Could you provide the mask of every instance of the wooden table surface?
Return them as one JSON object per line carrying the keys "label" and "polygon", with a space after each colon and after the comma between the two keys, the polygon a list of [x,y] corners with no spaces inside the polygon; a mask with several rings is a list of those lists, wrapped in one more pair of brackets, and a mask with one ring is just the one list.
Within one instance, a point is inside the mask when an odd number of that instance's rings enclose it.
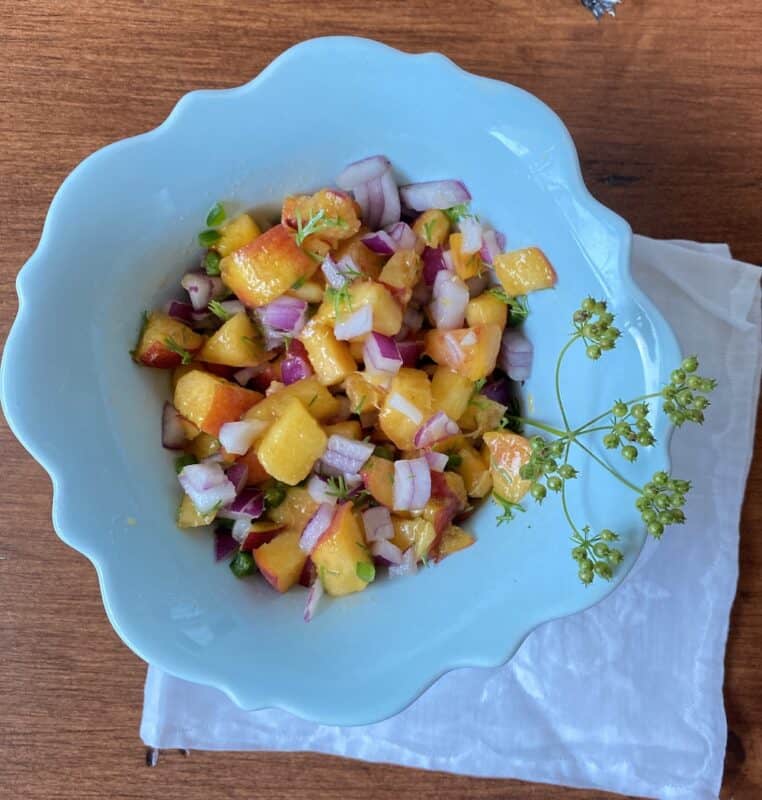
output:
{"label": "wooden table surface", "polygon": [[[618,17],[598,23],[574,0],[433,0],[362,3],[352,0],[307,4],[260,0],[256,3],[188,0],[155,3],[103,0],[0,1],[0,323],[3,340],[16,310],[15,275],[36,244],[50,199],[67,173],[93,149],[160,124],[181,94],[198,87],[228,87],[247,81],[284,49],[301,39],[326,34],[363,34],[411,51],[440,50],[469,70],[513,82],[537,94],[561,114],[576,140],[586,179],[593,193],[647,235],[729,242],[738,258],[762,263],[762,6],[753,0],[623,1]],[[8,798],[156,798],[195,800],[218,798],[470,798],[476,800],[601,798],[609,795],[503,781],[478,780],[313,755],[165,753],[156,769],[146,769],[138,729],[145,667],[118,639],[105,618],[93,567],[57,539],[50,526],[50,481],[2,425],[0,450],[5,478],[0,519],[0,794]],[[740,587],[733,614],[727,661],[726,697],[731,731],[723,798],[762,798],[762,582],[762,468],[758,457],[752,473],[743,520]]]}

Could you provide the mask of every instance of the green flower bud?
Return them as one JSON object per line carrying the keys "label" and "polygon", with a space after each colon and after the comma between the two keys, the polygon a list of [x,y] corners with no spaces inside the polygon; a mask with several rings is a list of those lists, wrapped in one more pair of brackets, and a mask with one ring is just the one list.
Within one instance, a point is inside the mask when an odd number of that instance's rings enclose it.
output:
{"label": "green flower bud", "polygon": [[609,326],[613,323],[614,319],[614,315],[609,312],[606,312],[600,315],[600,323],[605,326]]}
{"label": "green flower bud", "polygon": [[713,391],[717,384],[716,380],[703,378],[701,386],[701,391],[706,392]]}
{"label": "green flower bud", "polygon": [[586,354],[590,359],[595,360],[599,359],[601,356],[601,348],[596,345],[589,345],[586,349]]}
{"label": "green flower bud", "polygon": [[572,318],[575,324],[582,324],[588,320],[590,315],[586,312],[582,310],[576,310]]}
{"label": "green flower bud", "polygon": [[552,476],[547,479],[547,487],[552,491],[557,492],[561,490],[563,481],[561,479],[555,476]]}
{"label": "green flower bud", "polygon": [[554,457],[559,458],[563,456],[565,448],[564,442],[557,440],[551,445],[550,452]]}
{"label": "green flower bud", "polygon": [[673,385],[680,385],[684,382],[686,377],[685,372],[680,369],[672,371],[670,378]]}
{"label": "green flower bud", "polygon": [[594,578],[594,574],[592,568],[588,569],[580,567],[578,574],[579,579],[585,584],[588,585],[592,583]]}
{"label": "green flower bud", "polygon": [[595,573],[600,577],[608,581],[613,577],[613,573],[610,564],[600,561],[595,564],[594,569]]}
{"label": "green flower bud", "polygon": [[681,365],[682,370],[687,373],[692,373],[696,371],[699,364],[698,360],[695,356],[691,356],[684,359]]}
{"label": "green flower bud", "polygon": [[677,397],[677,401],[683,406],[690,406],[694,398],[693,394],[689,389],[684,389],[678,393]]}
{"label": "green flower bud", "polygon": [[645,511],[649,506],[649,498],[642,496],[636,499],[635,504],[636,508],[641,511]]}
{"label": "green flower bud", "polygon": [[569,464],[565,464],[560,467],[559,472],[561,478],[566,479],[574,479],[577,475],[577,470]]}
{"label": "green flower bud", "polygon": [[657,514],[651,509],[647,509],[642,512],[641,516],[644,523],[647,525],[657,520]]}
{"label": "green flower bud", "polygon": [[665,510],[670,508],[671,504],[670,499],[667,495],[662,495],[657,496],[654,500],[654,504],[661,510]]}
{"label": "green flower bud", "polygon": [[610,433],[605,435],[603,439],[603,443],[606,448],[610,449],[614,449],[618,447],[620,443],[620,438],[614,434]]}
{"label": "green flower bud", "polygon": [[628,408],[626,404],[620,401],[615,403],[612,409],[613,415],[617,417],[622,417],[626,416],[628,412]]}
{"label": "green flower bud", "polygon": [[605,541],[616,541],[619,539],[618,535],[614,532],[608,529],[603,529],[600,534],[600,538]]}
{"label": "green flower bud", "polygon": [[542,484],[536,483],[531,488],[531,492],[532,496],[536,501],[541,502],[546,496],[546,488]]}
{"label": "green flower bud", "polygon": [[538,475],[538,471],[534,464],[530,462],[521,466],[519,470],[519,474],[522,479],[527,480],[534,480]]}
{"label": "green flower bud", "polygon": [[609,549],[607,545],[603,542],[598,542],[593,546],[593,551],[596,556],[600,558],[606,558],[609,553]]}
{"label": "green flower bud", "polygon": [[701,380],[698,376],[692,375],[687,378],[686,382],[686,386],[690,389],[695,391],[701,389]]}
{"label": "green flower bud", "polygon": [[616,565],[620,564],[623,559],[623,555],[620,550],[612,549],[609,552],[608,559],[611,564]]}
{"label": "green flower bud", "polygon": [[643,446],[646,447],[653,445],[655,443],[655,439],[652,434],[648,433],[641,433],[637,438],[638,443]]}
{"label": "green flower bud", "polygon": [[686,415],[687,419],[697,424],[703,424],[705,418],[703,412],[697,409],[692,409],[688,411],[687,410]]}
{"label": "green flower bud", "polygon": [[607,305],[605,301],[597,301],[592,312],[599,316],[605,313],[607,309]]}
{"label": "green flower bud", "polygon": [[622,448],[621,451],[622,456],[628,461],[633,462],[637,459],[638,453],[637,449],[631,445],[627,445]]}
{"label": "green flower bud", "polygon": [[652,536],[656,538],[660,538],[664,531],[663,525],[658,522],[655,522],[648,525],[648,533]]}
{"label": "green flower bud", "polygon": [[586,558],[587,554],[587,549],[583,546],[578,546],[573,548],[571,552],[573,558],[578,562]]}
{"label": "green flower bud", "polygon": [[645,421],[648,414],[648,405],[644,403],[640,403],[633,406],[631,410],[634,418],[640,421]]}
{"label": "green flower bud", "polygon": [[545,441],[540,435],[536,435],[530,438],[530,444],[532,451],[537,451],[545,446]]}
{"label": "green flower bud", "polygon": [[588,339],[593,339],[595,336],[595,329],[592,324],[588,323],[582,327],[581,332],[584,337]]}
{"label": "green flower bud", "polygon": [[592,297],[588,297],[583,300],[581,305],[581,309],[586,312],[590,313],[594,312],[596,305],[595,301]]}
{"label": "green flower bud", "polygon": [[654,474],[652,478],[652,483],[657,486],[666,486],[669,480],[669,475],[663,471],[659,471]]}
{"label": "green flower bud", "polygon": [[697,410],[703,410],[709,407],[712,403],[707,398],[702,396],[699,396],[694,398],[692,405],[693,408]]}
{"label": "green flower bud", "polygon": [[671,511],[661,511],[658,516],[658,522],[662,524],[663,526],[667,526],[671,524],[673,520]]}

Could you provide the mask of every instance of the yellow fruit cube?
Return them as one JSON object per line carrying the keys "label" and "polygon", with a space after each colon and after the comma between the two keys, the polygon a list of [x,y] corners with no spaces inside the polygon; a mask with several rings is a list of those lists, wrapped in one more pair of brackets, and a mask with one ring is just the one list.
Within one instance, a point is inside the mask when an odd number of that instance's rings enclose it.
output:
{"label": "yellow fruit cube", "polygon": [[500,281],[507,294],[513,297],[534,291],[553,287],[556,283],[557,277],[556,272],[542,251],[535,247],[530,247],[498,255],[493,260],[493,266]]}
{"label": "yellow fruit cube", "polygon": [[275,420],[284,407],[287,400],[294,397],[299,399],[312,416],[319,421],[324,421],[336,415],[340,408],[340,402],[314,377],[309,377],[288,385],[267,397],[249,410],[245,416],[246,419],[256,419],[270,422]]}
{"label": "yellow fruit cube", "polygon": [[457,454],[461,460],[456,469],[463,479],[466,490],[469,497],[483,498],[492,490],[492,480],[488,465],[477,450],[470,445],[466,445],[458,450]]}
{"label": "yellow fruit cube", "polygon": [[277,225],[221,260],[220,268],[223,281],[245,305],[252,307],[266,305],[285,293],[300,279],[311,276],[317,267],[317,263],[296,243],[293,232],[281,225]]}
{"label": "yellow fruit cube", "polygon": [[368,584],[359,574],[366,570],[372,574],[372,561],[364,539],[363,527],[360,523],[351,503],[344,503],[338,507],[331,524],[319,540],[311,555],[312,559],[318,570],[318,575],[327,593],[333,596],[340,596],[364,590]]}
{"label": "yellow fruit cube", "polygon": [[225,365],[238,368],[258,366],[266,361],[269,355],[265,348],[261,337],[246,313],[242,311],[227,320],[207,341],[199,354],[199,359],[208,363]]}
{"label": "yellow fruit cube", "polygon": [[508,309],[507,305],[490,293],[485,293],[469,301],[466,310],[466,321],[469,327],[473,327],[483,324],[496,324],[503,330],[507,324],[508,314]]}
{"label": "yellow fruit cube", "polygon": [[199,513],[196,509],[188,495],[184,495],[178,510],[177,519],[177,527],[184,529],[195,528],[210,525],[214,520],[216,515],[216,511],[211,511],[205,514]]}
{"label": "yellow fruit cube", "polygon": [[416,561],[428,555],[429,550],[436,538],[436,531],[434,525],[428,520],[422,517],[409,519],[393,516],[392,521],[395,534],[391,541],[403,552],[411,546],[415,547]]}
{"label": "yellow fruit cube", "polygon": [[451,330],[430,330],[425,337],[425,351],[434,361],[459,373],[473,381],[486,377],[494,371],[502,337],[502,330],[498,325],[488,324],[473,327]]}
{"label": "yellow fruit cube", "polygon": [[387,262],[380,273],[378,281],[396,289],[413,289],[421,278],[422,268],[422,259],[414,250],[398,250]]}
{"label": "yellow fruit cube", "polygon": [[274,478],[292,486],[298,483],[308,475],[318,458],[322,456],[326,449],[327,437],[316,421],[297,398],[291,398],[286,402],[280,415],[270,426],[256,447],[256,454],[264,469]]}
{"label": "yellow fruit cube", "polygon": [[360,473],[365,487],[370,494],[379,504],[392,508],[394,500],[394,465],[393,461],[373,455],[368,460],[362,468]]}
{"label": "yellow fruit cube", "polygon": [[175,388],[173,402],[179,413],[203,432],[216,437],[220,428],[225,422],[236,421],[263,397],[260,393],[249,390],[199,369],[195,369],[179,378]]}
{"label": "yellow fruit cube", "polygon": [[357,365],[352,357],[350,349],[347,343],[336,339],[332,325],[312,319],[304,328],[299,337],[306,349],[311,363],[320,382],[326,386],[338,384],[357,369]]}
{"label": "yellow fruit cube", "polygon": [[372,411],[379,410],[384,403],[385,391],[378,386],[366,380],[364,373],[354,372],[345,378],[344,389],[350,402],[350,406],[354,413],[359,414]]}
{"label": "yellow fruit cube", "polygon": [[261,545],[253,551],[253,556],[259,570],[265,579],[279,592],[283,593],[296,584],[300,577],[307,557],[299,546],[300,534],[293,530],[285,530],[269,542]]}
{"label": "yellow fruit cube", "polygon": [[339,435],[349,439],[360,441],[362,438],[362,429],[359,421],[355,420],[349,420],[329,425],[324,425],[323,428],[327,436],[335,435]]}
{"label": "yellow fruit cube", "polygon": [[484,441],[491,458],[490,467],[493,483],[493,489],[499,496],[512,503],[518,503],[527,493],[531,485],[530,481],[521,478],[519,472],[521,467],[529,461],[531,454],[531,447],[529,441],[524,437],[509,431],[492,431],[484,434]]}
{"label": "yellow fruit cube", "polygon": [[372,280],[376,280],[384,263],[385,257],[372,251],[363,244],[362,237],[366,234],[362,231],[345,241],[341,242],[333,254],[333,258],[337,262],[345,256],[349,256],[357,266],[364,276]]}
{"label": "yellow fruit cube", "polygon": [[373,310],[373,330],[389,336],[393,336],[398,333],[402,325],[403,310],[388,289],[379,283],[371,281],[355,281],[349,288],[349,302],[338,303],[339,321],[345,319],[364,305],[370,305]]}
{"label": "yellow fruit cube", "polygon": [[465,280],[478,276],[481,272],[483,268],[480,252],[469,254],[462,253],[463,235],[460,233],[452,233],[449,238],[449,242],[456,274],[462,279]]}
{"label": "yellow fruit cube", "polygon": [[481,394],[473,398],[462,416],[456,421],[463,431],[482,433],[499,428],[501,422],[507,407]]}
{"label": "yellow fruit cube", "polygon": [[440,559],[471,546],[475,541],[475,537],[469,533],[457,526],[451,525],[444,531],[439,549],[439,557]]}
{"label": "yellow fruit cube", "polygon": [[203,337],[193,331],[183,323],[161,312],[153,312],[147,319],[143,327],[137,347],[133,352],[133,360],[146,366],[160,368],[176,368],[190,361],[203,345]]}
{"label": "yellow fruit cube", "polygon": [[318,503],[316,503],[304,487],[292,487],[287,490],[286,496],[282,503],[268,511],[269,517],[275,522],[301,534],[307,523],[314,514],[318,507]]}
{"label": "yellow fruit cube", "polygon": [[413,230],[429,247],[440,247],[446,242],[451,230],[450,218],[443,211],[436,209],[430,209],[421,214],[415,221],[413,225]]}
{"label": "yellow fruit cube", "polygon": [[380,413],[379,420],[380,427],[385,436],[402,450],[412,449],[415,434],[424,420],[430,416],[432,403],[431,385],[426,374],[418,369],[402,368],[393,378]]}
{"label": "yellow fruit cube", "polygon": [[283,204],[281,218],[282,223],[296,230],[300,219],[302,226],[306,226],[310,220],[320,215],[320,223],[314,233],[315,238],[334,246],[338,243],[355,235],[360,230],[359,207],[349,194],[327,187],[310,196],[304,195],[287,197]]}
{"label": "yellow fruit cube", "polygon": [[303,283],[298,282],[288,291],[288,295],[296,297],[309,303],[318,304],[323,301],[325,290],[325,285],[315,280],[310,280]]}
{"label": "yellow fruit cube", "polygon": [[228,222],[220,228],[220,239],[214,244],[214,249],[223,257],[248,244],[261,234],[260,228],[248,214],[243,213]]}
{"label": "yellow fruit cube", "polygon": [[438,366],[434,372],[431,382],[432,400],[432,406],[434,410],[441,410],[451,419],[457,421],[466,410],[474,391],[474,384],[470,379],[446,367]]}

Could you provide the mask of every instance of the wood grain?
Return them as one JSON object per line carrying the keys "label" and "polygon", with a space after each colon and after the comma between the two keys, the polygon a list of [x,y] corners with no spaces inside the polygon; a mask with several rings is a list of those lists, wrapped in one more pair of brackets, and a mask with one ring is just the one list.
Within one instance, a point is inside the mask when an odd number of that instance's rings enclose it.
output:
{"label": "wood grain", "polygon": [[[181,94],[197,87],[227,87],[247,81],[286,47],[306,37],[329,34],[360,34],[412,51],[441,50],[469,70],[519,84],[551,104],[567,122],[578,146],[586,179],[597,197],[630,220],[636,230],[653,236],[728,241],[739,258],[762,262],[762,230],[759,202],[762,171],[762,6],[752,1],[674,0],[668,3],[624,1],[617,19],[596,24],[575,0],[492,0],[361,3],[356,0],[300,4],[261,0],[257,4],[190,0],[155,3],[114,0],[15,2],[0,0],[0,282],[0,330],[4,339],[15,312],[14,277],[35,246],[51,196],[70,169],[93,150],[113,140],[149,129],[163,120]],[[105,618],[93,568],[51,533],[49,480],[2,426],[0,442],[5,478],[0,523],[0,680],[0,796],[16,799],[161,798],[357,798],[591,799],[608,795],[502,781],[477,780],[310,755],[164,753],[158,769],[147,769],[137,734],[145,666],[119,642]],[[728,651],[726,695],[731,733],[723,797],[748,800],[762,796],[762,591],[762,537],[762,468],[756,459],[743,518],[742,568]]]}

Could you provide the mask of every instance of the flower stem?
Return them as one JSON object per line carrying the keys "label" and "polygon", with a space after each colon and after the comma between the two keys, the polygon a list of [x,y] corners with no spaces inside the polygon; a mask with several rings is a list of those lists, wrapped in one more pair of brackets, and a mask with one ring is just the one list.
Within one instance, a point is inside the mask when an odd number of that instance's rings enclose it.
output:
{"label": "flower stem", "polygon": [[600,458],[591,450],[577,439],[573,439],[572,441],[588,454],[591,458],[608,471],[608,472],[633,491],[639,494],[642,492],[641,488],[629,481],[620,474],[606,462]]}
{"label": "flower stem", "polygon": [[555,374],[555,390],[558,406],[562,416],[563,422],[567,432],[570,428],[564,405],[562,399],[560,387],[560,370],[563,359],[566,353],[573,344],[580,338],[580,334],[574,334],[569,340],[560,352],[556,363]]}
{"label": "flower stem", "polygon": [[533,419],[529,418],[515,416],[510,418],[525,425],[539,429],[559,437],[566,437],[569,431],[564,431]]}
{"label": "flower stem", "polygon": [[[589,428],[612,413],[610,408],[572,432],[576,435],[583,433],[587,433],[591,432]],[[623,401],[625,405],[629,406],[642,401],[662,396],[661,391],[640,396],[627,401]]]}

